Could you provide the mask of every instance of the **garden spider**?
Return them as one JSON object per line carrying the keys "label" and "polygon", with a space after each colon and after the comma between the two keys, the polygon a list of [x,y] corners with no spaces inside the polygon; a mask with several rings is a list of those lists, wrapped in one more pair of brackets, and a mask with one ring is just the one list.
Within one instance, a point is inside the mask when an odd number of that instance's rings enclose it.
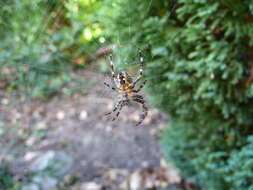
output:
{"label": "garden spider", "polygon": [[141,124],[147,115],[148,111],[148,109],[145,103],[143,96],[139,95],[138,92],[143,88],[146,83],[146,80],[140,85],[138,89],[134,89],[137,83],[139,82],[143,75],[143,67],[144,63],[142,53],[139,49],[139,57],[140,65],[139,74],[138,76],[134,81],[126,71],[119,72],[117,75],[115,74],[112,55],[109,56],[110,63],[111,73],[112,86],[104,82],[105,85],[114,91],[118,92],[119,94],[119,98],[112,111],[104,115],[109,115],[117,111],[117,112],[114,118],[113,116],[112,122],[113,121],[119,116],[120,112],[124,106],[126,106],[132,101],[139,103],[142,105],[143,112],[140,116],[140,121],[135,125],[137,126]]}

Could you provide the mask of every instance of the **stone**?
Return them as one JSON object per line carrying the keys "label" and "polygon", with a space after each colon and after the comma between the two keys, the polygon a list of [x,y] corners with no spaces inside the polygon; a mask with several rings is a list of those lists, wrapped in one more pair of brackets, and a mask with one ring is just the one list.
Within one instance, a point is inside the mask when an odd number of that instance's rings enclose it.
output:
{"label": "stone", "polygon": [[142,184],[142,177],[139,172],[135,172],[130,176],[129,185],[131,190],[140,190],[142,187],[141,188]]}
{"label": "stone", "polygon": [[47,176],[37,176],[33,178],[33,182],[39,185],[40,189],[41,190],[53,190],[56,186],[58,182],[58,180],[56,178]]}
{"label": "stone", "polygon": [[40,189],[39,185],[35,184],[27,184],[29,185],[25,185],[20,189],[23,190],[40,190]]}
{"label": "stone", "polygon": [[55,152],[53,151],[49,151],[44,154],[37,157],[37,159],[35,159],[35,160],[31,165],[30,167],[31,171],[36,172],[46,169],[49,165],[50,160],[52,160],[54,158],[55,154]]}
{"label": "stone", "polygon": [[2,104],[5,105],[9,104],[9,100],[7,98],[3,98],[1,101]]}
{"label": "stone", "polygon": [[59,111],[58,113],[57,111],[56,118],[59,120],[63,120],[65,117],[65,113],[63,111]]}
{"label": "stone", "polygon": [[31,146],[35,144],[36,140],[37,140],[35,136],[31,136],[26,140],[25,144],[28,146]]}
{"label": "stone", "polygon": [[73,163],[73,159],[69,156],[62,152],[49,151],[39,156],[31,163],[30,170],[35,173],[37,172],[41,172],[48,173],[49,176],[53,176],[58,177],[64,176],[70,169]]}
{"label": "stone", "polygon": [[38,122],[35,127],[36,129],[40,130],[44,130],[48,128],[47,124],[45,123],[47,122],[42,121],[40,122]]}
{"label": "stone", "polygon": [[86,120],[88,116],[88,115],[87,111],[83,110],[82,110],[79,115],[79,119],[82,120]]}
{"label": "stone", "polygon": [[102,189],[102,185],[98,184],[94,182],[86,182],[88,183],[84,183],[81,185],[81,189],[79,190],[101,190]]}
{"label": "stone", "polygon": [[29,187],[33,184],[37,184],[39,188],[39,190],[51,190],[55,189],[59,181],[59,180],[63,179],[65,175],[69,172],[73,163],[73,159],[69,156],[62,152],[52,151],[53,150],[43,153],[39,153],[34,156],[34,153],[32,152],[25,157],[28,159],[33,158],[30,165],[29,169],[33,177],[31,178],[32,184],[28,185],[24,186],[25,187]]}
{"label": "stone", "polygon": [[24,159],[27,163],[28,162],[32,160],[37,156],[38,156],[38,152],[28,152],[24,155]]}

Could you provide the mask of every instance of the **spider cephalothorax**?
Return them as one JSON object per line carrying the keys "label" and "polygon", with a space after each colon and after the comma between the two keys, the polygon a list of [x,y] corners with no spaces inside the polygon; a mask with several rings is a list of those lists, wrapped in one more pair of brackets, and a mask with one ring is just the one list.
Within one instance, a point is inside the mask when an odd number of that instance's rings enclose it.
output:
{"label": "spider cephalothorax", "polygon": [[136,84],[139,82],[143,75],[143,58],[141,54],[141,51],[139,51],[140,57],[140,64],[141,66],[139,70],[139,74],[137,78],[133,80],[131,76],[125,71],[120,71],[117,75],[115,74],[113,62],[112,55],[110,55],[110,63],[112,78],[112,86],[106,83],[104,83],[106,86],[119,93],[119,99],[117,103],[116,103],[112,112],[107,113],[106,115],[108,115],[116,111],[117,111],[116,115],[117,116],[112,119],[115,120],[119,115],[121,110],[124,106],[128,105],[130,101],[133,101],[142,104],[143,111],[140,117],[140,121],[135,125],[140,125],[147,115],[148,109],[145,103],[143,96],[139,95],[138,93],[144,86],[146,82],[146,80],[140,85],[138,89],[135,89]]}

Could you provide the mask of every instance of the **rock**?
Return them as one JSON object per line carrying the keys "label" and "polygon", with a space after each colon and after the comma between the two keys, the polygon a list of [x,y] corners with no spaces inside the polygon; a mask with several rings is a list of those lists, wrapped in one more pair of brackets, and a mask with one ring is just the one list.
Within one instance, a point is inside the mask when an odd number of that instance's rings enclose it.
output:
{"label": "rock", "polygon": [[135,172],[130,176],[129,185],[130,189],[133,190],[138,190],[142,189],[142,177],[139,172]]}
{"label": "rock", "polygon": [[174,167],[172,166],[174,165],[169,164],[163,159],[161,159],[160,162],[161,168],[165,169],[164,170],[164,175],[167,180],[170,184],[178,184],[180,183],[182,179],[181,178],[180,172]]}
{"label": "rock", "polygon": [[88,116],[88,115],[87,111],[83,110],[80,112],[79,119],[82,120],[86,120]]}
{"label": "rock", "polygon": [[110,110],[112,110],[114,106],[113,101],[109,101],[107,105],[107,109]]}
{"label": "rock", "polygon": [[164,158],[161,158],[160,161],[160,166],[163,168],[170,168],[171,166],[172,165],[168,164]]}
{"label": "rock", "polygon": [[170,169],[172,170],[168,170],[166,174],[167,176],[168,182],[171,184],[179,184],[181,181],[182,180],[178,170],[174,169]]}
{"label": "rock", "polygon": [[112,130],[112,126],[109,126],[109,125],[105,127],[106,132],[110,133]]}
{"label": "rock", "polygon": [[176,185],[171,185],[167,187],[163,188],[159,188],[158,190],[183,190],[180,186],[175,184]]}
{"label": "rock", "polygon": [[143,168],[148,168],[149,164],[148,161],[143,161],[141,164]]}
{"label": "rock", "polygon": [[46,177],[45,179],[44,177],[41,185],[43,190],[47,190],[52,189],[56,186],[58,182],[57,179],[49,177]]}
{"label": "rock", "polygon": [[24,157],[24,159],[27,163],[28,162],[32,160],[37,156],[38,156],[38,152],[27,152]]}
{"label": "rock", "polygon": [[33,184],[29,184],[22,187],[21,190],[40,190],[40,189],[39,185],[35,184],[31,183]]}
{"label": "rock", "polygon": [[21,113],[17,112],[15,112],[14,118],[17,120],[21,119],[22,116]]}
{"label": "rock", "polygon": [[102,189],[102,185],[98,184],[94,182],[86,182],[88,183],[84,183],[81,185],[81,189],[79,190],[101,190]]}
{"label": "rock", "polygon": [[40,189],[41,190],[53,190],[56,186],[58,182],[59,181],[55,178],[47,176],[37,176],[33,178],[33,182],[34,182],[39,185]]}
{"label": "rock", "polygon": [[36,137],[32,136],[30,136],[26,141],[26,145],[29,146],[35,145],[34,144],[36,141],[37,140]]}
{"label": "rock", "polygon": [[9,104],[9,100],[7,98],[3,98],[1,101],[2,104],[5,105]]}
{"label": "rock", "polygon": [[147,166],[148,167],[146,168],[144,167],[143,169],[137,170],[133,173],[127,176],[124,182],[120,185],[120,189],[123,190],[134,190],[155,189],[165,189],[171,186],[172,185],[177,185],[181,183],[181,177],[179,171],[175,169],[172,165],[168,164],[162,158],[161,162],[161,166],[163,167],[150,169],[144,160],[143,166]]}
{"label": "rock", "polygon": [[59,111],[58,113],[57,111],[56,118],[59,120],[63,120],[65,117],[65,113],[63,111]]}
{"label": "rock", "polygon": [[36,129],[40,130],[44,130],[48,128],[47,124],[45,123],[47,122],[41,121],[37,123],[35,127]]}
{"label": "rock", "polygon": [[52,161],[53,157],[54,159],[55,153],[54,151],[49,151],[44,154],[40,156],[32,163],[30,167],[31,171],[36,172],[46,169],[48,166],[51,159]]}
{"label": "rock", "polygon": [[49,151],[39,156],[31,163],[30,170],[35,173],[37,172],[41,172],[48,173],[49,176],[61,177],[65,175],[70,169],[72,165],[73,161],[73,159],[67,155],[62,152]]}
{"label": "rock", "polygon": [[138,112],[135,111],[132,115],[132,118],[131,119],[136,122],[140,120],[140,114],[139,116]]}
{"label": "rock", "polygon": [[73,159],[64,153],[63,152],[49,151],[48,152],[42,153],[36,153],[31,152],[26,156],[28,160],[34,158],[34,160],[32,161],[29,169],[31,173],[31,178],[32,184],[27,185],[22,188],[22,190],[35,190],[30,188],[34,187],[35,189],[35,183],[39,188],[39,190],[48,190],[55,189],[60,179],[64,179],[63,178],[69,171],[72,165],[73,161]]}
{"label": "rock", "polygon": [[118,170],[114,169],[110,169],[110,170],[106,172],[103,176],[104,178],[109,180],[112,181],[116,181],[118,177],[119,173],[120,174]]}

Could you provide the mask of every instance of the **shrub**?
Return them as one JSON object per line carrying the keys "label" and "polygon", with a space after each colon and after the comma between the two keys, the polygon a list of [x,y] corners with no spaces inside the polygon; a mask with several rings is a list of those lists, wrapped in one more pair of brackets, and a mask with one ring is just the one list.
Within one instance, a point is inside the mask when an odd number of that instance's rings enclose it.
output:
{"label": "shrub", "polygon": [[[95,17],[96,10],[100,7],[101,2],[97,0],[90,1],[88,0],[77,1],[37,0],[32,1],[26,0],[21,1],[15,0],[9,0],[1,3],[0,18],[0,34],[1,38],[0,51],[0,86],[8,89],[17,88],[22,91],[25,96],[32,97],[46,98],[56,93],[73,78],[69,73],[73,66],[81,67],[93,57],[92,53],[101,45],[101,34],[103,29]],[[6,83],[3,87],[1,83]]]}
{"label": "shrub", "polygon": [[65,29],[67,25],[67,20],[64,15],[66,11],[63,3],[54,0],[50,1],[35,0],[33,1],[25,0],[21,1],[13,0],[9,0],[1,3],[0,18],[0,34],[1,38],[0,51],[0,80],[7,82],[6,89],[19,88],[25,96],[28,95],[34,97],[42,97],[51,95],[54,93],[70,78],[68,75],[63,76],[64,72],[68,71],[69,63],[71,57],[69,52],[65,50],[70,47],[73,40],[69,30]]}
{"label": "shrub", "polygon": [[253,34],[253,1],[226,0],[222,1],[215,0],[211,1],[203,0],[152,1],[134,0],[123,1],[121,0],[113,1],[107,0],[106,4],[108,9],[115,11],[113,15],[103,17],[103,21],[107,27],[107,32],[113,36],[116,42],[118,38],[123,46],[119,51],[124,59],[131,59],[138,46],[145,50],[146,70],[146,76],[150,83],[148,89],[151,101],[156,106],[167,112],[171,120],[161,142],[168,159],[174,161],[186,176],[191,177],[206,190],[229,189],[239,190],[253,189],[252,156],[251,150],[252,142],[253,106],[253,86],[252,82],[253,76],[252,56]]}
{"label": "shrub", "polygon": [[10,189],[14,190],[18,189],[16,187],[18,184],[15,180],[13,176],[9,170],[9,166],[5,163],[1,162],[0,173],[0,188],[3,189],[10,190]]}

